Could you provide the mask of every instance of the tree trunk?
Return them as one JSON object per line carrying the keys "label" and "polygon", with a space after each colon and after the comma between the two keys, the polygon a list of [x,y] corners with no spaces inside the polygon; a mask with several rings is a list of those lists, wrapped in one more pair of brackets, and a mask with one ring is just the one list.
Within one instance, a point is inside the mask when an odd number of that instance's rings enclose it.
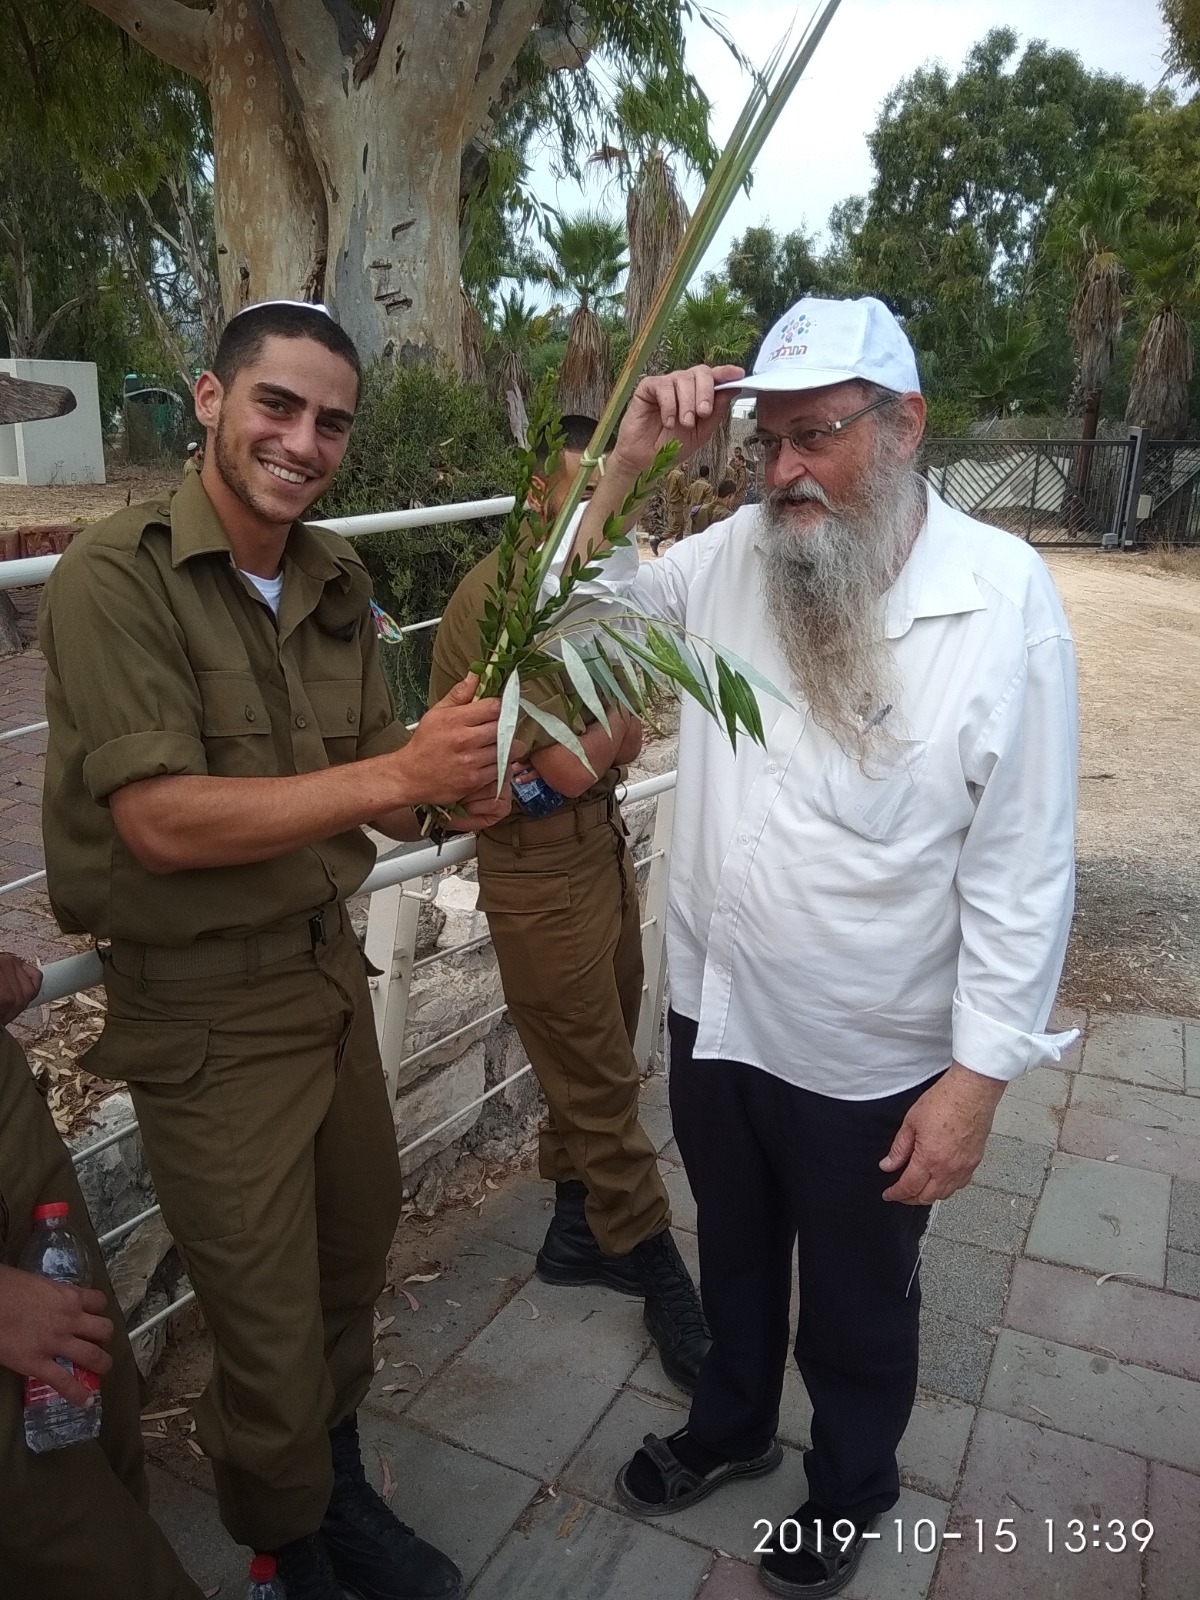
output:
{"label": "tree trunk", "polygon": [[1077,454],[1072,479],[1072,487],[1080,494],[1086,492],[1094,451],[1089,444],[1097,438],[1099,415],[1103,389],[1094,389],[1084,396],[1081,431],[1081,447]]}
{"label": "tree trunk", "polygon": [[441,357],[457,367],[460,360],[459,189],[463,149],[489,126],[491,114],[514,91],[508,81],[521,47],[532,38],[552,71],[579,68],[587,59],[587,38],[571,7],[565,33],[536,28],[541,0],[381,0],[371,34],[364,30],[358,7],[338,0],[216,0],[210,13],[175,0],[85,0],[147,49],[205,83],[213,106],[215,209],[221,291],[226,315],[269,297],[324,300],[367,359],[381,354],[403,362]]}

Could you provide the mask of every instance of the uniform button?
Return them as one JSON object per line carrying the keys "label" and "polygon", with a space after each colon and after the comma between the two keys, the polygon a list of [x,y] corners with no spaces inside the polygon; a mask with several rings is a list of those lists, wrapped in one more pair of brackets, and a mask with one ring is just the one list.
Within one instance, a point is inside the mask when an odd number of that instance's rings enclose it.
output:
{"label": "uniform button", "polygon": [[307,724],[306,718],[302,714],[296,716],[295,723],[296,727],[300,729],[306,728]]}
{"label": "uniform button", "polygon": [[252,706],[245,706],[245,717],[248,722],[254,722],[256,719],[256,713]]}
{"label": "uniform button", "polygon": [[353,708],[347,708],[347,722],[353,724],[356,720],[356,713]]}

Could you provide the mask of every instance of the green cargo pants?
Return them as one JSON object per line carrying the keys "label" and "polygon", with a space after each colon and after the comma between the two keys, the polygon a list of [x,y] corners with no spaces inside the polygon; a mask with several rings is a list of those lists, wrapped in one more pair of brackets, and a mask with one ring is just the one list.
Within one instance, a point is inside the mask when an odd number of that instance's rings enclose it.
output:
{"label": "green cargo pants", "polygon": [[[335,904],[325,908],[324,941],[278,960],[273,958],[290,928],[245,941],[201,941],[181,953],[114,944],[105,965],[109,1012],[104,1034],[83,1061],[89,1071],[128,1079],[165,1221],[175,1238],[213,1338],[213,1378],[195,1408],[198,1441],[212,1461],[222,1519],[235,1540],[264,1551],[318,1529],[333,1487],[329,1428],[354,1411],[371,1385],[374,1305],[384,1286],[386,1257],[400,1213],[401,1183],[393,1121],[376,1042],[364,960],[343,909]],[[245,956],[240,973],[204,974],[231,950]]]}
{"label": "green cargo pants", "polygon": [[0,1261],[14,1266],[29,1235],[34,1205],[56,1201],[69,1203],[73,1228],[87,1243],[93,1262],[93,1284],[107,1294],[116,1332],[109,1348],[114,1366],[101,1383],[102,1423],[99,1440],[40,1454],[31,1453],[24,1442],[21,1378],[0,1368],[0,1596],[12,1600],[200,1600],[201,1590],[189,1579],[149,1513],[140,1424],[139,1377],[71,1162],[17,1044],[7,1032],[0,1030]]}
{"label": "green cargo pants", "polygon": [[585,1216],[604,1251],[622,1255],[670,1225],[670,1209],[653,1145],[638,1119],[640,1076],[633,1049],[643,985],[639,908],[633,869],[616,805],[610,796],[538,819],[512,817],[478,839],[479,908],[487,914],[509,1011],[547,1099],[551,1122],[540,1138],[539,1165],[542,1176],[558,1183],[581,1179],[588,1190]]}

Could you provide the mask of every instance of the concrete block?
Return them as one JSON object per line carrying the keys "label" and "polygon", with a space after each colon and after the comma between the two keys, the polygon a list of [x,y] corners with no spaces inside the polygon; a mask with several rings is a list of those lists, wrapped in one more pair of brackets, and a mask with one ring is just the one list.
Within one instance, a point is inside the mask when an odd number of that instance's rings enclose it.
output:
{"label": "concrete block", "polygon": [[1064,1109],[1068,1101],[1073,1080],[1073,1074],[1062,1068],[1040,1067],[1025,1073],[1010,1082],[1005,1091],[1001,1104],[1014,1099],[1029,1101],[1059,1111]]}
{"label": "concrete block", "polygon": [[[880,1540],[871,1543],[853,1580],[842,1592],[847,1600],[926,1600],[938,1558],[938,1543],[947,1523],[950,1508],[944,1501],[902,1487],[898,1504],[881,1518],[877,1530]],[[933,1548],[923,1553],[916,1546],[918,1536],[922,1544],[931,1543]],[[918,1522],[926,1525],[918,1530]]]}
{"label": "concrete block", "polygon": [[1169,1218],[1169,1246],[1200,1254],[1200,1183],[1176,1179],[1172,1185]]}
{"label": "concrete block", "polygon": [[1169,1248],[1167,1255],[1166,1287],[1173,1293],[1200,1298],[1200,1255]]}
{"label": "concrete block", "polygon": [[1129,1123],[1150,1131],[1161,1131],[1184,1136],[1200,1141],[1200,1100],[1175,1091],[1128,1084],[1081,1075],[1075,1080],[1070,1103],[1070,1109]]}
{"label": "concrete block", "polygon": [[377,1490],[382,1490],[383,1462],[386,1458],[396,1488],[390,1503],[399,1517],[456,1562],[470,1584],[539,1490],[540,1481],[472,1453],[452,1446],[415,1429],[377,1418],[362,1418],[360,1425],[362,1456],[369,1480]]}
{"label": "concrete block", "polygon": [[1095,1275],[1030,1259],[1017,1262],[1003,1321],[1010,1328],[1200,1381],[1200,1306],[1173,1294],[1116,1279],[1098,1285]]}
{"label": "concrete block", "polygon": [[1053,1109],[1034,1100],[1014,1095],[1011,1089],[1006,1091],[996,1110],[993,1122],[993,1133],[1009,1136],[1032,1144],[1052,1147],[1057,1144],[1060,1124],[1058,1116]]}
{"label": "concrete block", "polygon": [[[1129,1454],[1020,1420],[984,1411],[980,1414],[968,1455],[961,1490],[955,1503],[951,1530],[962,1533],[961,1541],[945,1542],[932,1600],[991,1600],[1011,1596],[1053,1596],[1055,1600],[1140,1600],[1140,1560],[1132,1543],[1120,1554],[1092,1547],[1094,1525],[1101,1524],[1101,1541],[1110,1536],[1106,1521],[1119,1517],[1127,1526],[1144,1512],[1146,1464]],[[1062,1548],[1071,1518],[1083,1520],[1089,1547],[1077,1555]],[[1006,1518],[1017,1547],[1007,1553],[996,1549],[999,1519]],[[1055,1552],[1049,1552],[1046,1518],[1055,1519]],[[976,1517],[984,1522],[984,1548],[981,1554]]]}
{"label": "concrete block", "polygon": [[1061,1149],[1071,1154],[1194,1180],[1200,1179],[1200,1139],[1157,1130],[1149,1131],[1135,1124],[1072,1109],[1066,1113],[1059,1142]]}
{"label": "concrete block", "polygon": [[757,1578],[756,1564],[738,1561],[726,1556],[718,1556],[702,1580],[694,1600],[763,1600],[764,1591]]}
{"label": "concrete block", "polygon": [[977,1404],[983,1395],[994,1346],[994,1337],[965,1323],[922,1309],[919,1385],[935,1394]]}
{"label": "concrete block", "polygon": [[918,1392],[908,1427],[897,1451],[902,1483],[948,1501],[952,1499],[976,1413],[974,1407],[942,1396]]}
{"label": "concrete block", "polygon": [[930,1311],[986,1329],[1000,1323],[1013,1264],[1012,1257],[940,1237],[935,1233],[927,1242],[921,1266],[922,1305]]}
{"label": "concrete block", "polygon": [[1028,1255],[1106,1273],[1120,1271],[1161,1287],[1164,1279],[1170,1180],[1164,1175],[1060,1153],[1056,1155],[1029,1234]]}
{"label": "concrete block", "polygon": [[528,1283],[534,1265],[528,1254],[481,1235],[470,1235],[465,1233],[434,1283],[405,1285],[420,1307],[415,1313],[402,1295],[381,1297],[376,1310],[381,1320],[395,1318],[377,1343],[377,1354],[385,1357],[384,1367],[375,1374],[367,1404],[393,1416],[407,1409],[440,1369],[469,1343],[513,1296]]}
{"label": "concrete block", "polygon": [[564,1288],[538,1284],[511,1301],[456,1359],[446,1365],[406,1414],[418,1424],[467,1449],[481,1450],[504,1464],[551,1481],[611,1403],[614,1391],[623,1385],[645,1354],[649,1340],[643,1328],[641,1303],[600,1288]]}
{"label": "concrete block", "polygon": [[1044,1339],[1005,1330],[1000,1335],[983,1402],[987,1408],[1143,1456],[1167,1462],[1188,1471],[1200,1471],[1200,1435],[1194,1423],[1200,1412],[1200,1384]]}
{"label": "concrete block", "polygon": [[554,1187],[534,1172],[517,1174],[506,1180],[496,1192],[490,1192],[476,1212],[476,1226],[482,1234],[534,1256],[540,1248],[553,1213]]}
{"label": "concrete block", "polygon": [[1053,1149],[1053,1145],[1038,1145],[994,1131],[987,1141],[984,1157],[971,1179],[974,1184],[1035,1198],[1040,1194]]}
{"label": "concrete block", "polygon": [[1185,1086],[1187,1094],[1200,1095],[1200,1023],[1188,1022],[1184,1026]]}
{"label": "concrete block", "polygon": [[233,1542],[220,1521],[214,1497],[169,1475],[153,1464],[147,1466],[151,1498],[151,1512],[172,1545],[185,1568],[204,1594],[240,1595],[246,1587],[251,1552]]}
{"label": "concrete block", "polygon": [[1033,1212],[1034,1203],[1031,1197],[1009,1194],[972,1183],[942,1203],[935,1222],[933,1236],[977,1245],[1007,1254],[1020,1252]]}
{"label": "concrete block", "polygon": [[712,1555],[658,1527],[559,1492],[530,1507],[487,1566],[472,1592],[472,1600],[611,1600],[652,1597],[656,1600],[692,1600]]}
{"label": "concrete block", "polygon": [[1153,1461],[1149,1467],[1149,1488],[1147,1514],[1156,1531],[1146,1554],[1144,1600],[1177,1600],[1195,1594],[1200,1566],[1200,1479]]}
{"label": "concrete block", "polygon": [[1082,1069],[1084,1073],[1162,1088],[1184,1090],[1183,1025],[1178,1019],[1121,1013],[1093,1018],[1084,1047]]}

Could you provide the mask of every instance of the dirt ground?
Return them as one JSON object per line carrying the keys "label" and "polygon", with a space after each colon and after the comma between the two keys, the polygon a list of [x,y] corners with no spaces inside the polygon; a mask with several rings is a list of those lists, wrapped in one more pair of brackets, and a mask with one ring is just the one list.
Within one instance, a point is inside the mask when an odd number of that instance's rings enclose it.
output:
{"label": "dirt ground", "polygon": [[1046,552],[1076,638],[1081,680],[1082,734],[1078,848],[1079,880],[1075,924],[1060,998],[1068,1004],[1200,1016],[1200,563],[1105,552]]}
{"label": "dirt ground", "polygon": [[177,484],[183,465],[170,463],[158,466],[107,464],[108,482],[103,485],[81,485],[26,488],[12,485],[0,485],[0,527],[14,527],[29,523],[95,521],[133,503],[153,498]]}

